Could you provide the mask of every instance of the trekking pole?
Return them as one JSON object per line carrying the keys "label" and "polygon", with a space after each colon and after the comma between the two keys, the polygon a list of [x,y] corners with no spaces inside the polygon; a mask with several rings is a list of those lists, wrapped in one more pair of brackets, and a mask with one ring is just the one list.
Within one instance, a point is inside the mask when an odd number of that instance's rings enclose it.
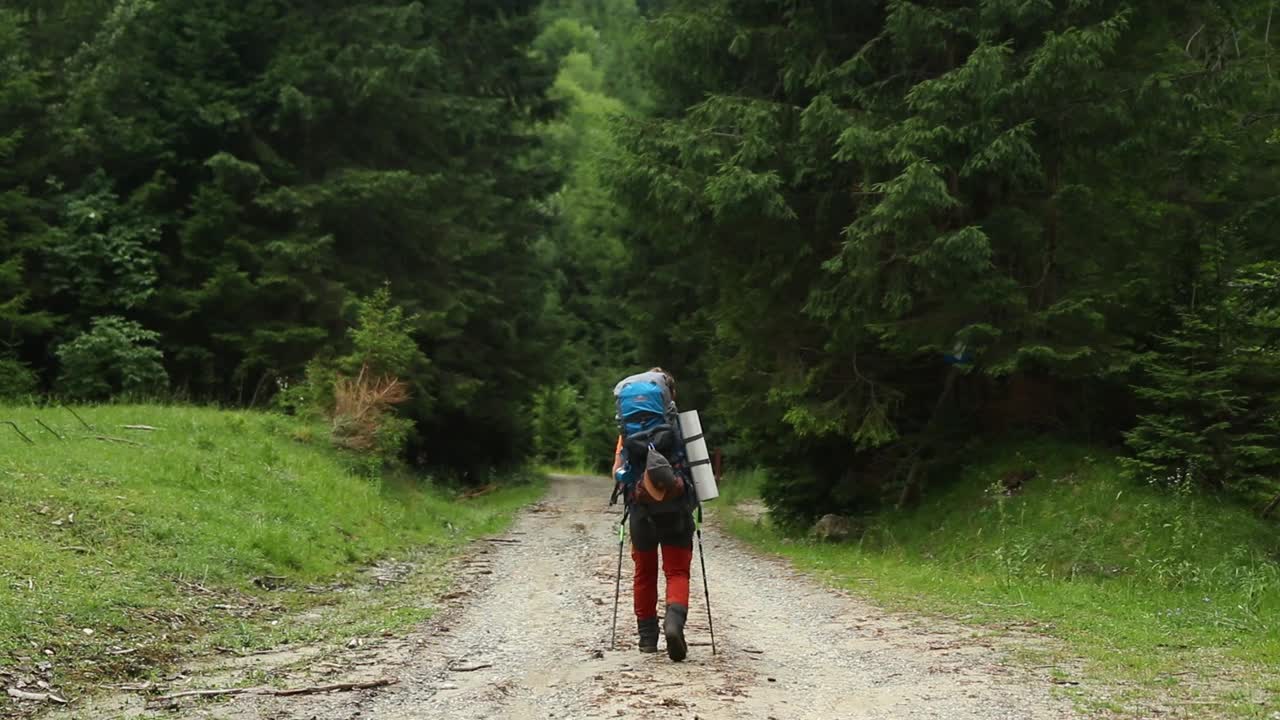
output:
{"label": "trekking pole", "polygon": [[616,633],[617,619],[620,597],[620,588],[622,564],[624,542],[626,525],[629,514],[629,507],[624,509],[624,513],[618,529],[618,559],[615,589],[615,601],[613,611],[611,638],[609,649],[612,650],[616,648]]}
{"label": "trekking pole", "polygon": [[697,521],[695,525],[698,544],[699,556],[704,586],[704,593],[707,609],[708,620],[713,656],[717,654],[709,593],[709,587],[706,570],[705,559],[705,552],[703,548],[701,531],[702,521],[702,507],[699,502],[697,516]]}

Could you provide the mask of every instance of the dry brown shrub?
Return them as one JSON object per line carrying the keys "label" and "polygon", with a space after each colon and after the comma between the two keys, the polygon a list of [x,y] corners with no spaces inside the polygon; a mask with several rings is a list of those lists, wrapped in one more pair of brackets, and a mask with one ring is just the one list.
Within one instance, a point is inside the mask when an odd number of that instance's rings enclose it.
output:
{"label": "dry brown shrub", "polygon": [[410,396],[407,385],[394,376],[376,376],[370,373],[366,363],[356,378],[339,377],[335,383],[331,433],[334,443],[342,447],[360,451],[371,451],[379,448],[379,432],[390,418],[395,406],[407,401]]}

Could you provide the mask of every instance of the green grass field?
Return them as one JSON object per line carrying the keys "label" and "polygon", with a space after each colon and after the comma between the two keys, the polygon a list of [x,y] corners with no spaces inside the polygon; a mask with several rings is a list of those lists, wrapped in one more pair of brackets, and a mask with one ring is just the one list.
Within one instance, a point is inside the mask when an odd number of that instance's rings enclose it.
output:
{"label": "green grass field", "polygon": [[[331,448],[320,429],[277,415],[176,407],[112,406],[76,409],[94,429],[88,430],[65,409],[0,408],[0,420],[14,420],[36,444],[25,443],[9,426],[0,426],[0,559],[0,669],[50,663],[54,679],[66,686],[114,675],[137,675],[203,638],[248,646],[281,638],[262,622],[209,608],[228,603],[288,611],[333,600],[323,592],[302,592],[307,586],[352,579],[356,569],[379,558],[408,551],[445,558],[470,539],[503,529],[518,508],[540,495],[542,482],[523,482],[469,501],[410,477],[371,478],[352,469],[359,465]],[[38,417],[67,438],[61,441],[34,422]],[[129,430],[127,424],[153,425],[155,431]]]}
{"label": "green grass field", "polygon": [[[933,493],[921,509],[868,520],[859,538],[838,545],[785,536],[767,523],[730,512],[724,520],[730,531],[817,574],[833,584],[859,592],[891,607],[944,614],[983,627],[1033,622],[1037,631],[1064,640],[1065,657],[1038,657],[1035,662],[1050,663],[1081,657],[1092,680],[1084,688],[1108,686],[1104,693],[1087,693],[1087,708],[1149,718],[1153,708],[1180,707],[1192,717],[1216,716],[1270,718],[1280,709],[1280,527],[1236,506],[1206,498],[1178,497],[1123,481],[1112,458],[1058,445],[1032,444],[996,450],[975,460],[949,489]],[[749,473],[725,482],[724,496],[731,504],[755,497],[762,475]],[[1020,493],[1007,497],[998,482],[1007,472],[1027,468],[1039,472]]]}

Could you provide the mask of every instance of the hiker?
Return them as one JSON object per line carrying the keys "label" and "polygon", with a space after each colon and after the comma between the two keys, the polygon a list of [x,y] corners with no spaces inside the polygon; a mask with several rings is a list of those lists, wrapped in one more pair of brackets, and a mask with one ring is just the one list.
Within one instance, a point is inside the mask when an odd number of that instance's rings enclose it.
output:
{"label": "hiker", "polygon": [[693,512],[697,501],[684,459],[684,449],[675,417],[674,378],[657,366],[644,373],[628,377],[615,386],[620,428],[613,469],[615,482],[614,501],[621,494],[628,509],[634,567],[633,596],[641,652],[654,653],[658,648],[658,616],[657,611],[659,554],[666,581],[666,607],[663,628],[669,658],[680,662],[688,655],[684,632],[688,611],[690,574],[695,528]]}

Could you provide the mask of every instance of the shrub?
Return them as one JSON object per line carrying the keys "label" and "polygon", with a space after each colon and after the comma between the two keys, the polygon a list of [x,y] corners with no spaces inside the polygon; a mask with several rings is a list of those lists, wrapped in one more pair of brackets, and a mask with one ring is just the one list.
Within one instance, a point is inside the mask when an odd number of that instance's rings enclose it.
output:
{"label": "shrub", "polygon": [[287,415],[317,419],[332,417],[335,403],[334,390],[337,380],[337,374],[332,362],[317,358],[307,364],[304,376],[300,381],[294,382],[284,378],[276,378],[277,392],[273,399],[275,409]]}
{"label": "shrub", "polygon": [[1134,456],[1123,460],[1127,474],[1138,479],[1187,490],[1197,487],[1224,490],[1256,500],[1272,497],[1280,487],[1275,478],[1280,477],[1280,309],[1280,263],[1270,262],[1247,267],[1234,276],[1223,295],[1183,315],[1181,324],[1144,363],[1146,381],[1135,390],[1148,407],[1126,438]]}
{"label": "shrub", "polygon": [[163,365],[163,354],[155,345],[159,338],[157,333],[145,329],[136,322],[115,316],[106,316],[94,319],[91,329],[59,347],[56,353],[62,366],[57,387],[70,399],[81,401],[105,400],[117,395],[144,396],[162,392],[169,379]]}
{"label": "shrub", "polygon": [[411,332],[418,316],[406,316],[402,308],[394,304],[389,288],[384,286],[370,296],[359,301],[356,322],[348,333],[352,352],[331,363],[316,361],[308,365],[307,380],[312,396],[332,422],[332,440],[339,446],[371,455],[385,463],[394,460],[404,449],[414,427],[413,420],[399,416],[397,408],[408,402],[413,394],[406,378],[421,374],[429,363]]}
{"label": "shrub", "polygon": [[331,425],[330,437],[336,446],[368,455],[375,466],[390,461],[403,451],[414,427],[413,420],[398,415],[399,409],[414,396],[419,407],[430,400],[421,393],[411,392],[412,382],[406,378],[420,377],[429,365],[411,332],[418,316],[406,316],[402,308],[394,304],[389,289],[385,286],[357,303],[356,323],[348,332],[350,353],[336,358],[321,356],[308,363],[304,379],[295,383],[281,381],[274,401],[277,408],[290,415],[316,415],[327,419]]}
{"label": "shrub", "polygon": [[412,326],[419,318],[415,315],[406,317],[402,308],[394,304],[388,288],[384,286],[368,297],[359,302],[356,322],[348,334],[353,349],[352,353],[339,360],[340,370],[350,373],[365,369],[375,376],[390,376],[406,377],[421,369],[428,363],[412,333]]}
{"label": "shrub", "polygon": [[15,358],[0,356],[0,400],[22,400],[35,394],[38,386],[38,380],[34,372],[25,364]]}
{"label": "shrub", "polygon": [[394,377],[372,374],[366,365],[355,378],[339,377],[334,386],[334,407],[331,417],[331,436],[335,444],[353,450],[375,454],[385,459],[391,459],[401,450],[413,423],[406,419],[395,417],[395,407],[409,400],[408,386]]}

